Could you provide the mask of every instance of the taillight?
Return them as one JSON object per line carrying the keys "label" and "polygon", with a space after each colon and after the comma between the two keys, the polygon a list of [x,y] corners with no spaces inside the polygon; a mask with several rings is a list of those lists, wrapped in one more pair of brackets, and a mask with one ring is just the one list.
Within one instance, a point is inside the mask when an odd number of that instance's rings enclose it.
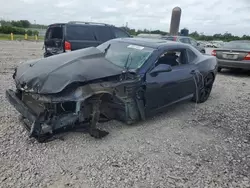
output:
{"label": "taillight", "polygon": [[214,49],[211,53],[211,55],[216,56],[216,51]]}
{"label": "taillight", "polygon": [[71,51],[71,43],[67,41],[65,41],[64,46],[65,52],[70,51]]}
{"label": "taillight", "polygon": [[245,56],[244,60],[250,60],[250,53],[249,53]]}
{"label": "taillight", "polygon": [[174,37],[173,40],[176,41],[177,39],[177,37]]}

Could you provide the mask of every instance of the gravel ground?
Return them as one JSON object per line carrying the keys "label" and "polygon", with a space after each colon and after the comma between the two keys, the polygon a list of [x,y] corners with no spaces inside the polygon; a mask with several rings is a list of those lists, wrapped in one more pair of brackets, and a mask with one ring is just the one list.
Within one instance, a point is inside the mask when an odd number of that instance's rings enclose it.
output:
{"label": "gravel ground", "polygon": [[169,110],[144,122],[131,126],[124,125],[119,122],[113,121],[102,124],[103,128],[111,133],[101,140],[95,140],[87,134],[74,132],[61,134],[65,140],[56,140],[52,142],[40,144],[33,139],[29,139],[27,133],[18,120],[18,114],[5,99],[5,89],[14,87],[12,79],[13,68],[22,60],[38,58],[42,55],[42,43],[28,42],[7,42],[0,41],[0,48],[0,142],[0,186],[5,188],[12,187],[24,188],[31,187],[46,187],[50,188],[63,187],[139,187],[147,188],[152,187],[237,187],[242,188],[250,186],[250,85],[248,73],[242,72],[232,72],[224,71],[217,76],[211,96],[207,102],[202,104],[196,104],[188,102],[172,106]]}

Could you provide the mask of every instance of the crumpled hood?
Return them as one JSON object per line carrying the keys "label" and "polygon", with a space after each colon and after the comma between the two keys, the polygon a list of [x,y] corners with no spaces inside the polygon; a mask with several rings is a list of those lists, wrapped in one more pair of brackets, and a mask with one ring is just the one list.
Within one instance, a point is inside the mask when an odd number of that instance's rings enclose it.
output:
{"label": "crumpled hood", "polygon": [[58,93],[62,91],[65,87],[72,83],[77,82],[86,82],[88,81],[106,77],[118,75],[122,73],[123,68],[117,66],[105,59],[104,54],[95,47],[91,47],[89,48],[83,49],[57,55],[46,58],[24,62],[16,69],[15,76],[14,78],[16,83],[17,88],[21,89],[22,88],[28,91],[37,93],[42,94],[47,94]]}

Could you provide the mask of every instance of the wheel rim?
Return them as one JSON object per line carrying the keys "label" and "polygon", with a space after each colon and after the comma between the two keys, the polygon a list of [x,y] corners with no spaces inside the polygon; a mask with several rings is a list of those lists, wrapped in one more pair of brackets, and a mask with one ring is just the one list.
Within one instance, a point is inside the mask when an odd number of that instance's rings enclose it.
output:
{"label": "wheel rim", "polygon": [[214,79],[212,74],[210,74],[205,78],[204,82],[205,86],[205,88],[210,88],[210,90],[213,84]]}
{"label": "wheel rim", "polygon": [[200,96],[201,100],[206,100],[209,96],[211,92],[214,80],[214,78],[212,74],[209,74],[204,80],[204,87],[202,88],[200,92]]}

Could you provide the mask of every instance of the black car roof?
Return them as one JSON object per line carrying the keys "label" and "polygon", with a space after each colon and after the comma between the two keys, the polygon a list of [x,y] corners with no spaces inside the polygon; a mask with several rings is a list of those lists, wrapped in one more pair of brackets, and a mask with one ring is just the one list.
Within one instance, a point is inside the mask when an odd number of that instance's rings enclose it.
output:
{"label": "black car roof", "polygon": [[[162,39],[140,38],[134,38],[130,37],[132,38],[121,38],[113,39],[114,41],[118,41],[125,42],[137,45],[139,45],[152,48],[159,48],[163,46],[180,45],[173,41],[169,41]],[[183,44],[179,44],[181,45]]]}
{"label": "black car roof", "polygon": [[48,27],[59,25],[65,25],[67,23],[55,23],[48,25]]}
{"label": "black car roof", "polygon": [[99,26],[112,26],[114,25],[110,25],[105,23],[89,22],[74,21],[69,21],[71,22],[63,23],[54,23],[47,26],[51,27],[49,26],[64,25],[77,25],[90,26],[94,26],[92,25]]}
{"label": "black car roof", "polygon": [[51,24],[47,26],[50,27],[62,25],[74,25],[87,26],[91,26],[95,25],[96,26],[101,26],[99,27],[103,26],[108,27],[106,26],[112,27],[112,25],[107,25],[93,24],[87,24],[73,23],[53,23],[55,24]]}

